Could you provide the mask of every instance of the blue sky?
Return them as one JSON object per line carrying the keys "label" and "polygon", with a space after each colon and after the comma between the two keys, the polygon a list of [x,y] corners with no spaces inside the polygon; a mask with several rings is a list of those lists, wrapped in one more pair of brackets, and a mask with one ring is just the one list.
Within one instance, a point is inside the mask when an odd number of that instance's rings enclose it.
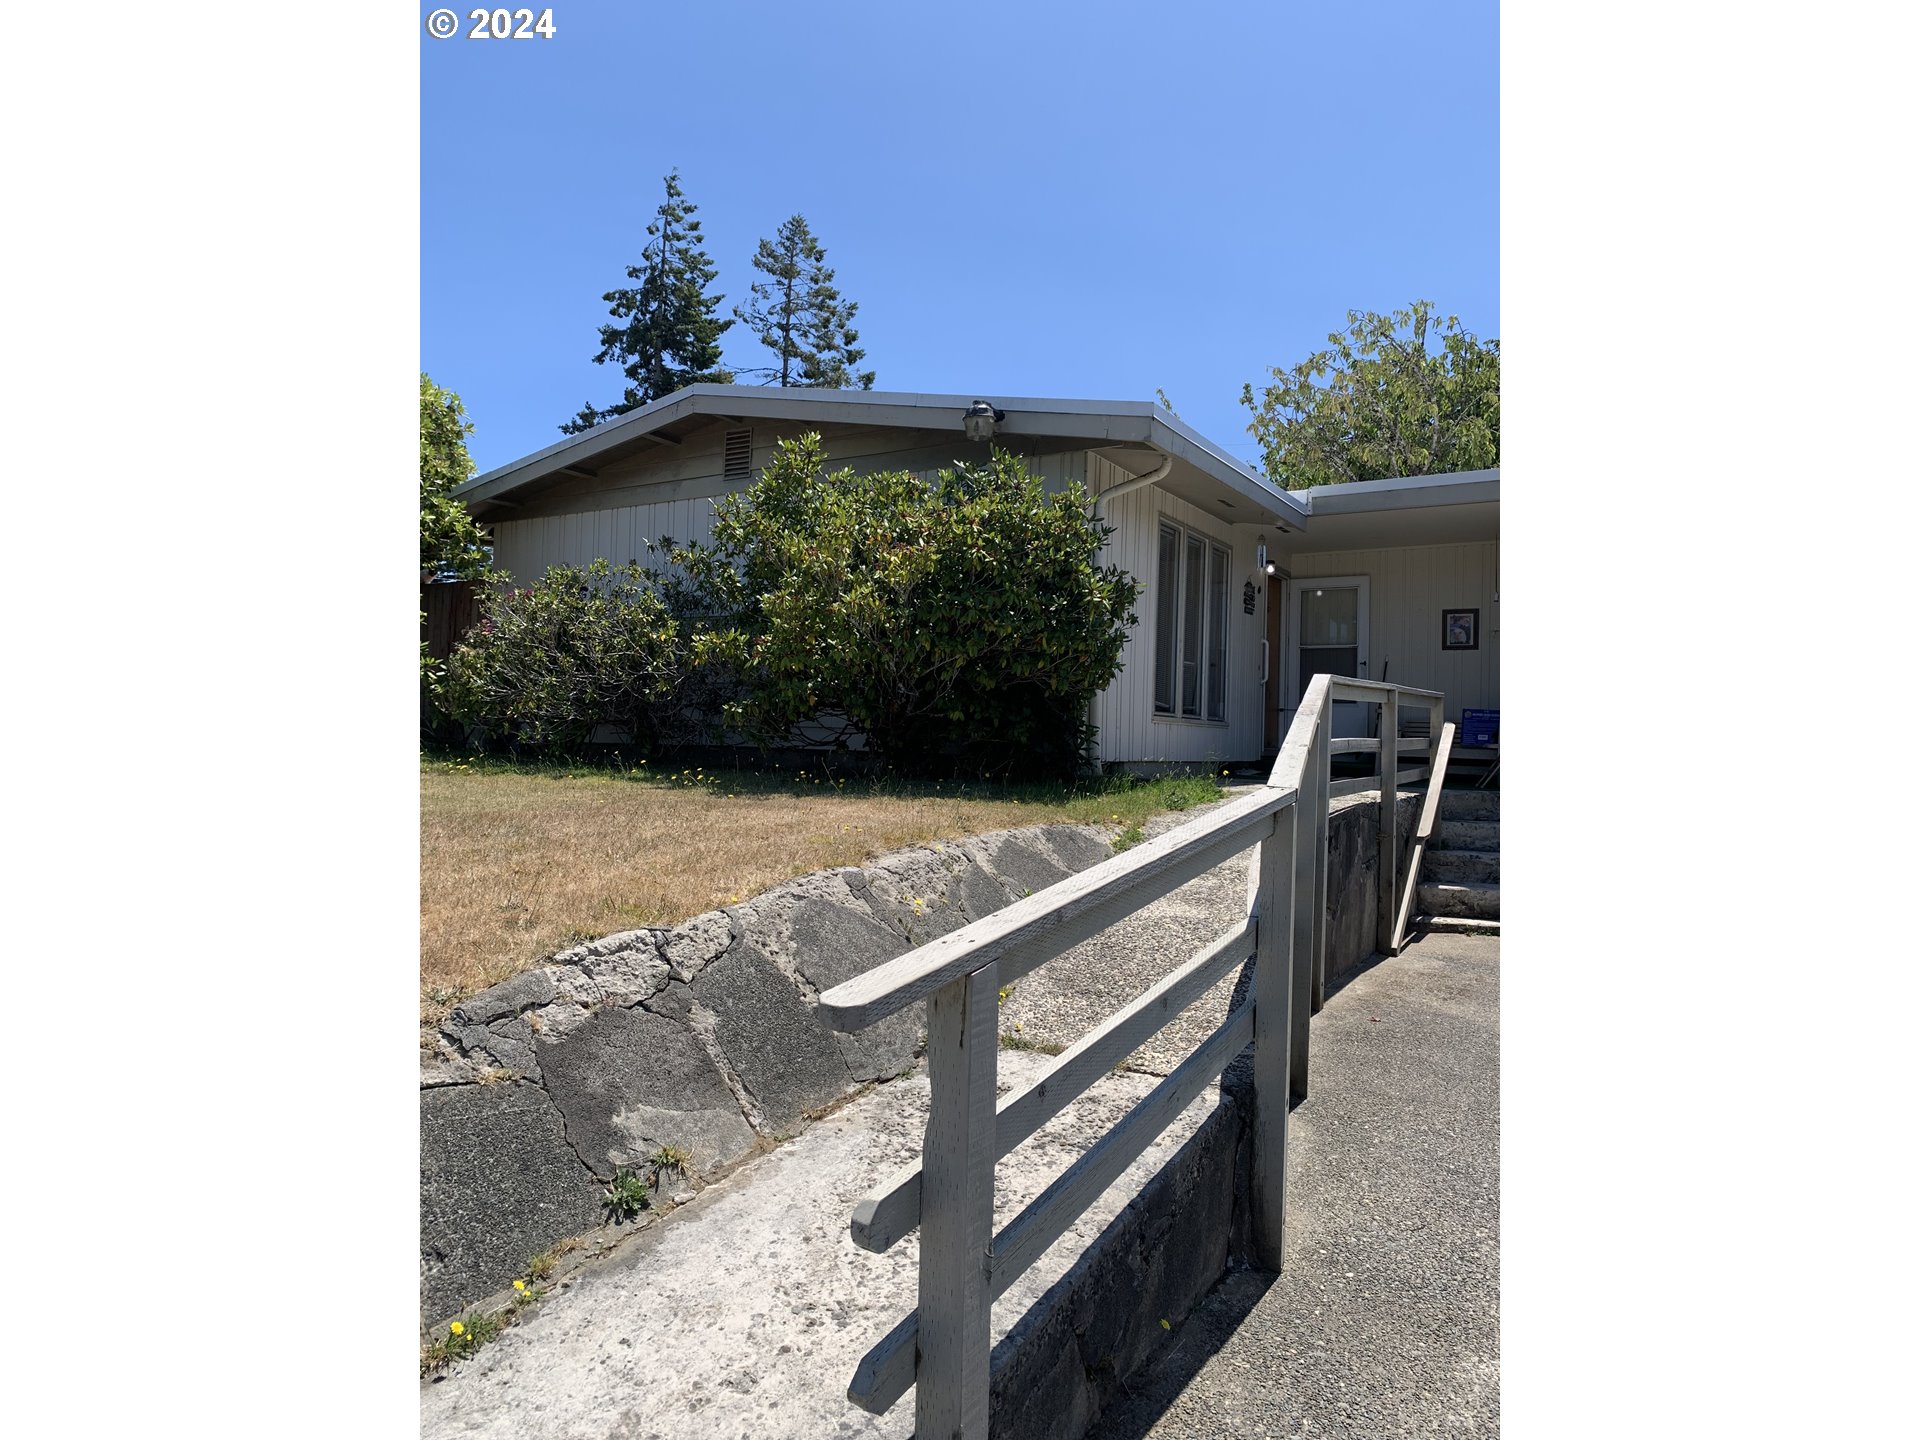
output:
{"label": "blue sky", "polygon": [[[667,6],[562,0],[553,41],[432,40],[422,31],[422,368],[461,394],[477,427],[470,449],[483,471],[551,443],[582,403],[617,400],[625,378],[592,360],[606,292],[639,256],[665,173],[676,165],[703,224],[728,311],[746,295],[755,243],[796,210],[807,215],[851,299],[878,388],[1144,400],[1164,386],[1184,419],[1246,460],[1256,459],[1239,388],[1317,348],[1350,308],[1385,310],[1427,297],[1484,338],[1499,335],[1498,16],[1496,4],[972,4],[956,8],[830,0],[805,6],[746,0]],[[739,324],[724,336],[730,364],[758,364],[765,353]]]}

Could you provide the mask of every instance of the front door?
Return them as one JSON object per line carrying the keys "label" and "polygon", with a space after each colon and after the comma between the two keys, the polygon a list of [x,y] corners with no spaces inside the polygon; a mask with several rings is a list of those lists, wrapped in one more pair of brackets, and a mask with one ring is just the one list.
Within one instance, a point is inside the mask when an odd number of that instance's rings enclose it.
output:
{"label": "front door", "polygon": [[[1372,679],[1368,669],[1369,581],[1367,576],[1296,578],[1293,583],[1295,702],[1296,708],[1313,676],[1323,673],[1362,679]],[[1368,707],[1357,702],[1337,702],[1332,713],[1334,737],[1365,736],[1368,732]]]}

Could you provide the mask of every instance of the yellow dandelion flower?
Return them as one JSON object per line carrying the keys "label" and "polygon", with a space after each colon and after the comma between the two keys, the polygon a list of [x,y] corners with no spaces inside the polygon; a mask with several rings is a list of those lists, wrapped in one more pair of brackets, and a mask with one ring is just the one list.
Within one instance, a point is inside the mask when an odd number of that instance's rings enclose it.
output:
{"label": "yellow dandelion flower", "polygon": [[526,1282],[521,1279],[517,1279],[512,1283],[515,1290],[523,1293],[527,1290]]}
{"label": "yellow dandelion flower", "polygon": [[465,1333],[465,1328],[462,1322],[455,1321],[450,1323],[450,1331],[455,1337]]}

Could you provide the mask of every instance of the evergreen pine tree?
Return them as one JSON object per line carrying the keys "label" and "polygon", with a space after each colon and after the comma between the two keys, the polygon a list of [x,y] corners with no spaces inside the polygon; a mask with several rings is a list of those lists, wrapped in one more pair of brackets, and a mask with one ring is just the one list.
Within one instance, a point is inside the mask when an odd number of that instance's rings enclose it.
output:
{"label": "evergreen pine tree", "polygon": [[802,215],[796,214],[782,224],[774,240],[762,239],[752,262],[767,278],[753,283],[749,303],[734,312],[773,354],[775,363],[743,372],[764,378],[767,384],[829,388],[872,388],[874,371],[854,371],[865,352],[857,347],[858,333],[851,325],[858,304],[844,300],[833,283],[834,271],[825,265],[825,252]]}
{"label": "evergreen pine tree", "polygon": [[621,401],[603,409],[587,404],[574,419],[561,425],[563,433],[578,433],[693,383],[730,383],[735,376],[721,363],[720,335],[734,323],[715,315],[725,296],[706,293],[718,270],[704,250],[700,222],[693,218],[697,206],[684,198],[677,170],[665,177],[666,197],[646,231],[649,237],[641,266],[627,266],[626,275],[638,285],[614,289],[603,296],[616,323],[601,325],[601,350],[594,358],[596,363],[618,362],[629,381]]}
{"label": "evergreen pine tree", "polygon": [[746,369],[743,374],[765,377],[769,383],[785,387],[798,384],[805,357],[804,338],[807,322],[807,283],[810,269],[825,257],[803,216],[797,214],[782,223],[774,240],[762,238],[751,263],[768,278],[753,282],[747,304],[735,308],[735,314],[774,356],[774,364]]}

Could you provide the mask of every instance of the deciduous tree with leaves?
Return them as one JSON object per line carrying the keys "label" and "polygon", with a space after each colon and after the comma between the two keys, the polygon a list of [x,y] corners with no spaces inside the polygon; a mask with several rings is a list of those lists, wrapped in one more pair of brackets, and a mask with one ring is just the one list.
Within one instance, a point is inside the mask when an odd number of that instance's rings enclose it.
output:
{"label": "deciduous tree with leaves", "polygon": [[488,568],[487,536],[464,505],[450,496],[453,489],[471,479],[476,468],[467,451],[464,438],[474,430],[457,393],[438,387],[424,372],[420,376],[420,560],[423,576],[441,575],[469,579],[481,577]]}
{"label": "deciduous tree with leaves", "polygon": [[773,363],[743,372],[780,386],[871,389],[876,372],[856,369],[865,356],[852,323],[859,305],[843,298],[834,283],[835,272],[825,264],[825,251],[803,216],[797,213],[781,224],[774,239],[761,239],[752,263],[766,278],[753,282],[748,303],[733,312],[773,355]]}
{"label": "deciduous tree with leaves", "polygon": [[1422,300],[1389,315],[1349,311],[1347,330],[1328,335],[1330,345],[1289,369],[1270,369],[1271,382],[1259,390],[1244,385],[1241,400],[1255,415],[1248,428],[1263,448],[1266,475],[1290,489],[1409,475],[1435,474],[1491,467],[1499,462],[1499,341],[1478,341],[1453,315],[1437,321],[1432,303]]}
{"label": "deciduous tree with leaves", "polygon": [[600,326],[601,345],[595,363],[618,363],[629,381],[620,402],[602,409],[589,403],[571,420],[559,426],[565,434],[579,433],[692,383],[731,383],[734,374],[721,363],[720,337],[734,322],[717,316],[725,296],[707,293],[718,272],[705,250],[696,205],[684,198],[677,170],[665,177],[666,197],[647,229],[648,240],[641,264],[625,270],[633,285],[605,293],[614,322]]}

